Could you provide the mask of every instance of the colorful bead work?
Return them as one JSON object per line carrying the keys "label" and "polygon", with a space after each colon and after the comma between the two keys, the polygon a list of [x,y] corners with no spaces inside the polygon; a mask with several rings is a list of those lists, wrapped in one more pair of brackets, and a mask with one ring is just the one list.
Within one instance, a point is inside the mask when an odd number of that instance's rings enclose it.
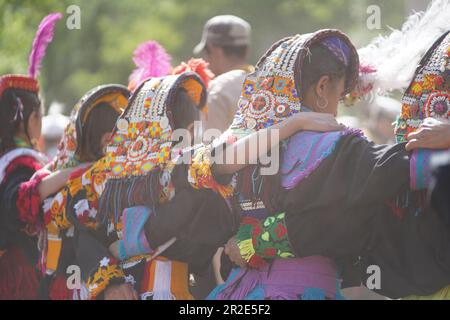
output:
{"label": "colorful bead work", "polygon": [[107,148],[107,163],[111,170],[109,178],[116,179],[138,176],[143,176],[154,170],[155,168],[164,164],[169,160],[172,143],[172,121],[168,106],[176,89],[180,87],[185,88],[194,99],[196,104],[204,105],[204,87],[196,75],[192,73],[185,73],[181,75],[169,76],[162,78],[154,78],[147,81],[137,90],[125,112],[117,122],[116,129],[111,143]]}
{"label": "colorful bead work", "polygon": [[417,70],[413,81],[403,97],[402,102],[402,111],[395,128],[397,142],[402,142],[406,141],[407,135],[419,128],[423,121],[427,117],[448,119],[450,115],[450,99],[449,95],[450,81],[450,33],[448,33],[436,42],[421,62]]}
{"label": "colorful bead work", "polygon": [[[322,30],[312,34],[298,35],[284,39],[273,46],[257,65],[255,72],[249,75],[245,81],[239,104],[239,109],[230,128],[231,131],[246,129],[254,131],[271,126],[301,111],[302,102],[300,78],[300,67],[307,54],[309,47],[314,43],[331,39],[338,38],[346,43],[350,51],[349,58],[350,62],[339,52],[338,58],[342,59],[350,65],[352,72],[346,84],[346,92],[350,91],[356,83],[359,63],[356,51],[346,36],[336,30]],[[327,46],[334,54],[337,50],[335,46]]]}

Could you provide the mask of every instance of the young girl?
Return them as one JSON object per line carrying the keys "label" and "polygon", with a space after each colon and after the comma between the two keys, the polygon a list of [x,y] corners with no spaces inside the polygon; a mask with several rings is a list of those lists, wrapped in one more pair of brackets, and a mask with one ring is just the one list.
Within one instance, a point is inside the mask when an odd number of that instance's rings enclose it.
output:
{"label": "young girl", "polygon": [[72,170],[58,170],[51,174],[43,169],[47,159],[36,150],[37,142],[41,134],[41,102],[39,98],[39,85],[36,79],[45,50],[51,40],[55,23],[63,16],[56,12],[44,18],[37,32],[30,57],[29,75],[6,75],[0,77],[0,255],[0,299],[32,299],[38,297],[39,282],[41,277],[37,270],[38,258],[38,246],[42,247],[45,234],[41,209],[43,200],[61,188],[66,182]]}
{"label": "young girl", "polygon": [[[73,167],[80,164],[87,164],[95,162],[104,156],[106,146],[111,137],[111,132],[119,115],[123,112],[128,102],[129,92],[123,85],[110,84],[95,87],[85,94],[74,107],[71,114],[70,121],[65,130],[64,135],[59,146],[57,155],[52,166],[54,170]],[[57,217],[66,217],[64,205],[57,205],[66,202],[69,189],[65,187],[53,197],[46,200],[44,209],[48,235],[47,248],[42,253],[42,271],[47,275],[46,282],[49,287],[48,292],[43,294],[52,299],[72,299],[73,293],[66,286],[66,271],[68,266],[75,263],[73,243],[73,228],[66,232],[60,232],[61,228],[67,230],[66,226],[68,222],[63,219],[57,219]],[[88,164],[84,169],[73,174],[80,175],[90,168]]]}

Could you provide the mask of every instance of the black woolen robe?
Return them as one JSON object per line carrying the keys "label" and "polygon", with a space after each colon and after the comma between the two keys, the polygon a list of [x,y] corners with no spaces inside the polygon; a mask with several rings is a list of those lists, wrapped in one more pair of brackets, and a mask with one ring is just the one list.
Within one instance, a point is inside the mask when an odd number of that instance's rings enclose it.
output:
{"label": "black woolen robe", "polygon": [[[222,246],[233,234],[236,224],[228,206],[223,198],[211,190],[197,190],[191,187],[187,180],[187,165],[177,165],[172,174],[172,181],[175,187],[175,196],[170,202],[157,206],[145,225],[145,233],[151,248],[155,249],[175,236],[178,240],[161,255],[167,258],[187,263],[191,272],[201,273],[205,271],[218,247]],[[108,249],[110,244],[117,240],[116,236],[107,236],[106,226],[102,226],[96,230],[90,230],[76,221],[75,214],[70,210],[68,219],[73,219],[76,227],[75,246],[76,261],[80,265],[84,280],[96,269],[99,261],[104,257],[110,255]],[[144,264],[136,266],[132,272],[137,280],[142,277]],[[73,199],[69,203],[76,203],[79,199]]]}
{"label": "black woolen robe", "polygon": [[[381,278],[381,288],[374,291],[392,298],[399,298],[413,294],[420,295],[429,295],[450,284],[450,243],[448,227],[433,210],[426,208],[417,215],[417,201],[413,201],[417,194],[410,193],[411,198],[409,206],[405,208],[404,215],[400,217],[394,214],[386,203],[401,195],[409,192],[409,156],[402,144],[391,146],[376,145],[360,137],[354,136],[347,136],[340,139],[333,154],[323,161],[313,173],[291,190],[280,192],[280,200],[285,210],[289,240],[296,254],[301,257],[319,255],[330,257],[342,263],[342,275],[355,275],[355,270],[364,284],[369,275],[366,271],[368,266],[375,265],[380,266]],[[354,267],[356,262],[360,268],[351,270],[350,266]],[[360,285],[350,281],[349,285]]]}

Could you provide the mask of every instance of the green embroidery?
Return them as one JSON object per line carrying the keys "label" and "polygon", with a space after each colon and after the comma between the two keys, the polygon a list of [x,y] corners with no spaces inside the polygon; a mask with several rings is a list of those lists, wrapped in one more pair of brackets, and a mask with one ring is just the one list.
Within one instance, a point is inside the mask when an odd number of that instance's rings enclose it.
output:
{"label": "green embroidery", "polygon": [[249,264],[252,267],[258,268],[264,263],[264,259],[287,258],[291,258],[295,257],[287,236],[287,229],[285,223],[285,213],[281,213],[277,215],[269,217],[262,221],[251,217],[244,218],[237,233],[237,238],[238,246],[242,256]]}
{"label": "green embroidery", "polygon": [[290,258],[295,257],[287,236],[287,230],[285,222],[285,213],[281,213],[276,216],[272,216],[267,218],[261,223],[262,229],[259,235],[254,233],[253,236],[256,254],[263,258],[273,259],[278,257],[285,258]]}
{"label": "green embroidery", "polygon": [[14,137],[14,142],[17,147],[26,148],[31,148],[31,145],[28,143],[23,139],[18,137]]}

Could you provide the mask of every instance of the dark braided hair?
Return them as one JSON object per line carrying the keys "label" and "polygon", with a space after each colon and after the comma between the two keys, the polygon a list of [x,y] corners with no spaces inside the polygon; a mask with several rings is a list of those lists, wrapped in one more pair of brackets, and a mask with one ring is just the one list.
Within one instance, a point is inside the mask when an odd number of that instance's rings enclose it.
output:
{"label": "dark braided hair", "polygon": [[311,46],[309,55],[306,56],[304,62],[302,69],[302,80],[303,90],[305,91],[319,81],[322,76],[329,76],[331,81],[339,80],[345,76],[349,76],[350,68],[347,67],[340,61],[336,57],[332,52],[319,43]]}
{"label": "dark braided hair", "polygon": [[31,140],[28,131],[28,120],[33,111],[40,111],[41,103],[37,93],[31,92],[26,90],[10,88],[5,90],[3,94],[0,98],[0,155],[11,149],[15,148],[16,146],[14,139],[20,128],[22,122],[24,125],[25,133],[28,139]]}
{"label": "dark braided hair", "polygon": [[181,88],[177,90],[173,105],[171,108],[172,113],[174,122],[174,129],[186,128],[195,121],[199,120],[200,116],[200,112],[194,102],[190,97],[188,93],[185,89]]}
{"label": "dark braided hair", "polygon": [[105,133],[110,133],[113,129],[119,114],[108,102],[102,102],[95,106],[90,112],[84,125],[84,132],[81,139],[78,143],[80,144],[79,146],[78,155],[81,162],[89,162],[96,161],[104,156],[101,139]]}

